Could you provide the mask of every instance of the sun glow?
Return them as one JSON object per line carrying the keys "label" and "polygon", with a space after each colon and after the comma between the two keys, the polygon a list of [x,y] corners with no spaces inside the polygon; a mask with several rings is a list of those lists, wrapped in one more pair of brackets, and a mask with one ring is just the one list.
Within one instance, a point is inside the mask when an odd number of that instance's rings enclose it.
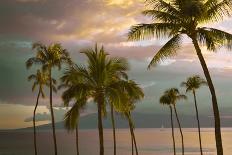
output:
{"label": "sun glow", "polygon": [[106,0],[107,4],[110,5],[128,5],[126,6],[133,4],[133,1],[131,0]]}

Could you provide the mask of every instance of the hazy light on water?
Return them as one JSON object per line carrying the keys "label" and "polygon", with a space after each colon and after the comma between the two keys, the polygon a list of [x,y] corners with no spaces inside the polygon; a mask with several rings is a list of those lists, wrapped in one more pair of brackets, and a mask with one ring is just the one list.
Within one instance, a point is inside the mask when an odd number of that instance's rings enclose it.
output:
{"label": "hazy light on water", "polygon": [[[136,129],[135,132],[140,155],[173,155],[171,133],[171,129],[162,129],[162,131],[159,129]],[[0,144],[4,149],[0,150],[4,153],[8,154],[27,155],[31,155],[33,152],[33,145],[32,141],[33,133],[28,131],[26,132],[0,132],[1,139]],[[98,138],[98,130],[81,130],[79,139],[80,145],[80,155],[94,155],[98,154],[98,149],[99,145]],[[70,155],[75,154],[75,133],[67,133],[67,131],[61,130],[57,130],[58,146],[58,150],[60,155]],[[186,155],[194,155],[199,154],[199,146],[197,130],[195,129],[184,129],[185,147]],[[116,131],[117,147],[118,154],[123,155],[131,155],[131,147],[129,129],[121,129]],[[43,131],[38,134],[38,142],[39,154],[44,154],[48,155],[53,154],[52,135],[51,131]],[[213,129],[203,129],[202,134],[203,150],[205,155],[216,155],[215,149],[214,134]],[[232,151],[232,129],[223,130],[223,143],[225,155],[229,155]],[[104,130],[105,148],[106,155],[112,155],[113,147],[112,130],[108,129]],[[177,152],[181,154],[181,143],[179,135],[178,129],[174,129],[176,130],[176,144]]]}

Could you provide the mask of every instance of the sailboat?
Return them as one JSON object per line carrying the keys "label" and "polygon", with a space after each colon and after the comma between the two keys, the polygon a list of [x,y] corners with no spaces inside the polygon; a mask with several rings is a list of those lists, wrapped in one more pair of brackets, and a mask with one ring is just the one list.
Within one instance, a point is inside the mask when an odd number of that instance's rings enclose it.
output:
{"label": "sailboat", "polygon": [[160,131],[164,131],[165,129],[164,125],[162,125],[160,129]]}

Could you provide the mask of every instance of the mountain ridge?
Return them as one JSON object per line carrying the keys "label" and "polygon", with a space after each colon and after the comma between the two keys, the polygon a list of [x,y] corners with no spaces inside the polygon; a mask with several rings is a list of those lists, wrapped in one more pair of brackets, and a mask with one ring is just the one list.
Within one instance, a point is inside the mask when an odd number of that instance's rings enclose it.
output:
{"label": "mountain ridge", "polygon": [[[135,127],[136,128],[160,128],[163,126],[166,128],[170,128],[170,115],[162,114],[155,114],[139,113],[137,112],[132,114],[132,117],[134,121]],[[91,114],[81,117],[80,120],[79,128],[82,129],[97,129],[97,114],[95,113]],[[181,124],[183,128],[193,128],[197,127],[197,124],[195,116],[187,115],[181,115],[179,116],[180,118]],[[124,117],[118,114],[115,115],[116,128],[122,129],[124,128],[128,128],[128,123]],[[205,116],[201,115],[200,118],[201,127],[204,128],[213,127],[213,117],[209,116]],[[228,118],[221,118],[221,126],[224,127],[232,127],[232,119]],[[112,128],[111,123],[110,117],[106,117],[103,121],[103,125],[105,129],[109,129]],[[50,124],[46,124],[38,126],[37,127],[38,130],[46,130],[51,129],[51,124],[49,123]],[[57,130],[61,129],[65,129],[63,121],[59,122],[56,122],[56,128]],[[26,127],[28,128],[14,129],[17,130],[33,130],[33,127]],[[177,124],[176,120],[174,118],[174,123],[175,127],[178,127]]]}

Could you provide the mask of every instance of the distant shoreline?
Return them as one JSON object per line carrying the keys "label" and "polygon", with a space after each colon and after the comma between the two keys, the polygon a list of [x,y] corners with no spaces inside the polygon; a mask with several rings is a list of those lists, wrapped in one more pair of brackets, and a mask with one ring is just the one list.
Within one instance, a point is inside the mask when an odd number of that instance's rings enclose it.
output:
{"label": "distant shoreline", "polygon": [[[7,132],[33,132],[33,129],[31,128],[24,128],[20,129],[0,129],[1,134],[2,133]],[[169,132],[171,129],[172,128],[136,128],[135,131],[147,130],[148,131],[164,132],[167,131]],[[198,129],[196,128],[183,128],[183,131],[186,132],[197,132]],[[212,127],[208,127],[210,128],[201,128],[201,132],[210,132],[214,131],[214,128]],[[232,127],[223,127],[220,129],[224,132],[232,132]],[[97,127],[96,129],[81,129],[79,130],[80,132],[97,131]],[[43,130],[38,130],[38,132],[49,132],[52,130],[50,129],[41,129]],[[60,132],[69,132],[65,129],[58,129],[55,131]],[[123,130],[127,130],[130,128],[117,128],[116,130],[125,131]],[[103,129],[106,131],[110,131],[113,129],[108,128]],[[174,129],[179,129],[177,128],[176,128]],[[72,133],[71,131],[70,133]]]}

